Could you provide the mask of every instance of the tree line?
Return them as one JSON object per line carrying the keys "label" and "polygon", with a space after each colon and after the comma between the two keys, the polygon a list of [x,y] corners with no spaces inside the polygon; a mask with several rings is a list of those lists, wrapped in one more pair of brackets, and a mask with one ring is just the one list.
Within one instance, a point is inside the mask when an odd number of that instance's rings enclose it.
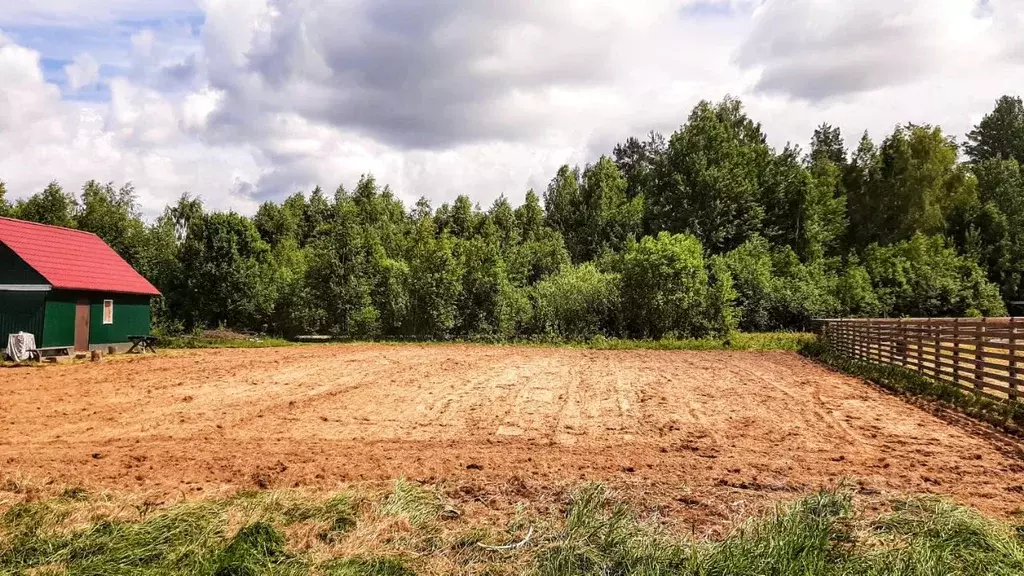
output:
{"label": "tree line", "polygon": [[936,126],[905,124],[877,143],[866,132],[850,150],[838,128],[822,123],[805,151],[794,144],[777,151],[769,146],[760,124],[749,118],[737,99],[699,103],[676,133],[627,139],[593,164],[582,167],[563,166],[540,195],[531,190],[520,207],[501,197],[484,210],[464,195],[435,209],[425,198],[408,207],[370,175],[329,195],[320,188],[261,205],[254,216],[206,210],[199,199],[185,194],[152,223],[143,221],[133,187],[89,181],[76,196],[55,183],[11,205],[0,182],[0,215],[96,232],[163,292],[153,305],[157,326],[168,333],[219,326],[284,335],[317,334],[359,338],[398,337],[591,338],[598,335],[640,338],[721,336],[735,329],[754,331],[805,329],[814,317],[1002,315],[1009,304],[1024,299],[1024,113],[1020,97],[1003,96],[961,144]]}

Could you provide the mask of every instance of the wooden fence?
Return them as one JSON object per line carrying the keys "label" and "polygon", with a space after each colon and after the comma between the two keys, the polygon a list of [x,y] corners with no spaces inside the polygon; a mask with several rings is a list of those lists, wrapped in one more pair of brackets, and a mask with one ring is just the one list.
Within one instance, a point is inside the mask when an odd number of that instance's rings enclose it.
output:
{"label": "wooden fence", "polygon": [[1024,318],[909,318],[905,319],[853,319],[821,320],[821,337],[835,351],[858,360],[906,367],[928,377],[944,381],[962,389],[997,399],[1016,401],[1024,397],[1024,329]]}

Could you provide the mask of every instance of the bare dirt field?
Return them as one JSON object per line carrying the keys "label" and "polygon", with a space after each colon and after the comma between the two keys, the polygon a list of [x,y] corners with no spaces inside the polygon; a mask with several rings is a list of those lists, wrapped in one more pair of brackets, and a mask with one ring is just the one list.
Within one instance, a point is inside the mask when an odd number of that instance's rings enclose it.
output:
{"label": "bare dirt field", "polygon": [[226,489],[300,486],[326,489],[346,483],[404,478],[443,485],[468,499],[509,499],[590,480],[606,482],[668,514],[692,519],[725,518],[751,506],[846,481],[863,494],[939,493],[998,515],[1018,514],[1024,504],[1024,458],[1018,441],[952,416],[932,413],[853,378],[837,374],[790,352],[594,351],[571,349],[454,345],[318,345],[272,349],[174,351],[152,356],[33,368],[0,369],[0,477],[30,477],[45,482],[160,494],[209,495]]}

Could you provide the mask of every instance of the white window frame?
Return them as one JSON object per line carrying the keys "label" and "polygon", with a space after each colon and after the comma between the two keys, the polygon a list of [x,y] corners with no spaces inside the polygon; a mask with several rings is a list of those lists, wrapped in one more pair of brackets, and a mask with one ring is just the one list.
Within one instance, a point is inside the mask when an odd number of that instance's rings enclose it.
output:
{"label": "white window frame", "polygon": [[[111,299],[104,299],[103,302],[102,323],[105,325],[112,325],[114,322],[114,301]],[[109,319],[107,315],[108,306],[109,302]]]}

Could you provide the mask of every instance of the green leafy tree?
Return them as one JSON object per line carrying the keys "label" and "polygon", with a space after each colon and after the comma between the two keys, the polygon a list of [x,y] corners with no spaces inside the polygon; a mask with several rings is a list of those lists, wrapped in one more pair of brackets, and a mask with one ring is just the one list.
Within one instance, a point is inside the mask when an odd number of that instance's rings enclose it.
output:
{"label": "green leafy tree", "polygon": [[717,105],[704,101],[696,106],[684,127],[672,135],[656,186],[646,198],[648,226],[650,230],[662,230],[674,233],[686,232],[695,235],[713,254],[736,247],[759,230],[765,215],[761,201],[760,178],[770,160],[771,153],[760,125],[748,119],[739,100],[727,98]]}
{"label": "green leafy tree", "polygon": [[586,260],[592,259],[604,251],[621,251],[629,241],[634,240],[641,235],[644,205],[642,196],[636,196],[630,199],[627,194],[627,181],[622,175],[615,163],[608,157],[602,156],[596,164],[587,167],[582,174],[581,197],[585,211],[584,219],[585,225],[590,231],[590,240],[580,255]]}
{"label": "green leafy tree", "polygon": [[796,236],[798,240],[794,248],[804,260],[815,261],[838,253],[848,232],[847,198],[843,184],[843,167],[828,160],[819,160],[812,164],[809,169],[812,181],[801,201]]}
{"label": "green leafy tree", "polygon": [[561,235],[558,232],[545,227],[531,239],[512,248],[506,255],[508,272],[510,281],[516,286],[529,286],[558,271],[564,266],[570,262],[570,257]]}
{"label": "green leafy tree", "polygon": [[983,118],[967,135],[968,142],[965,147],[966,154],[974,163],[992,159],[1015,160],[1019,163],[1024,163],[1024,102],[1018,97],[1005,95],[997,100],[994,109]]}
{"label": "green leafy tree", "polygon": [[482,218],[467,195],[459,195],[452,204],[444,204],[438,209],[436,217],[439,228],[446,230],[455,237],[461,239],[468,239],[476,234]]}
{"label": "green leafy tree", "polygon": [[272,282],[275,287],[277,296],[269,322],[270,328],[274,333],[289,337],[319,333],[325,324],[325,316],[323,308],[315,299],[307,281],[310,253],[300,248],[295,237],[284,237],[271,246],[271,262]]}
{"label": "green leafy tree", "polygon": [[576,259],[585,251],[588,244],[586,225],[586,212],[583,207],[583,199],[581,189],[581,174],[579,169],[563,165],[549,184],[544,194],[544,206],[546,217],[546,224],[561,234],[572,258]]}
{"label": "green leafy tree", "polygon": [[253,221],[262,238],[272,247],[279,245],[290,239],[297,243],[301,240],[300,231],[302,224],[302,210],[293,210],[287,203],[281,205],[268,201],[261,204],[254,217]]}
{"label": "green leafy tree", "polygon": [[1024,174],[1016,160],[995,158],[978,162],[972,169],[978,180],[978,201],[962,214],[952,236],[964,253],[973,257],[987,269],[989,278],[998,285],[1004,298],[1009,301],[1019,301],[1024,299]]}
{"label": "green leafy tree", "polygon": [[318,225],[315,238],[308,248],[309,262],[307,276],[310,291],[315,301],[320,302],[324,310],[324,323],[322,330],[336,336],[373,336],[379,333],[379,311],[373,307],[371,295],[372,284],[368,272],[368,248],[356,205],[350,197],[342,196],[337,199],[332,210],[326,212],[332,217]]}
{"label": "green leafy tree", "polygon": [[44,224],[67,227],[75,227],[75,214],[78,207],[76,199],[72,194],[65,192],[57,182],[53,181],[41,192],[23,200],[19,200],[14,210],[14,214],[17,218]]}
{"label": "green leafy tree", "polygon": [[545,218],[544,209],[537,194],[531,189],[526,194],[524,203],[519,207],[515,209],[515,220],[519,228],[519,236],[522,241],[527,242],[533,241],[543,234],[545,230]]}
{"label": "green leafy tree", "polygon": [[[938,127],[907,125],[898,127],[883,143],[875,159],[868,143],[863,142],[854,162],[857,171],[866,170],[866,174],[854,178],[860,185],[849,187],[851,225],[856,235],[856,245],[861,246],[874,242],[888,244],[906,240],[918,233],[927,234],[945,234],[952,214],[976,201],[976,180],[966,168],[957,162],[958,152],[956,144],[944,136]],[[861,154],[865,165],[861,169]]]}
{"label": "green leafy tree", "polygon": [[875,189],[879,176],[881,161],[878,148],[865,131],[843,174],[843,186],[847,195],[847,215],[849,223],[846,246],[857,251],[871,243],[877,236],[878,219]]}
{"label": "green leafy tree", "polygon": [[710,278],[704,262],[702,245],[693,235],[675,235],[663,232],[656,237],[645,237],[625,250],[621,264],[622,302],[627,330],[631,336],[643,338],[661,338],[665,336],[700,337],[714,334],[717,328],[723,325],[722,319],[710,314],[713,307]]}
{"label": "green leafy tree", "polygon": [[600,271],[593,263],[585,263],[577,266],[567,266],[538,283],[535,290],[536,309],[535,320],[538,332],[572,340],[587,340],[599,335],[614,335],[619,333],[620,314],[619,297],[619,275]]}
{"label": "green leafy tree", "polygon": [[332,207],[321,187],[317,186],[311,193],[309,198],[302,207],[300,229],[301,241],[303,245],[313,243],[321,234],[322,230],[332,218]]}
{"label": "green leafy tree", "polygon": [[775,275],[770,246],[763,237],[754,237],[735,249],[720,257],[722,264],[729,269],[737,295],[735,303],[740,329],[744,331],[768,331],[780,328],[779,321],[780,295],[775,291],[779,282]]}
{"label": "green leafy tree", "polygon": [[12,213],[12,207],[6,197],[7,192],[5,183],[2,181],[0,181],[0,217],[9,217]]}
{"label": "green leafy tree", "polygon": [[842,169],[846,167],[848,162],[844,139],[840,128],[824,123],[814,130],[811,142],[811,146],[807,161],[808,166],[820,162],[826,161]]}
{"label": "green leafy tree", "polygon": [[641,232],[643,213],[643,197],[628,199],[626,193],[627,182],[614,162],[609,157],[602,157],[596,164],[587,166],[583,172],[563,166],[549,186],[545,198],[548,222],[564,236],[570,254],[575,262],[583,262],[591,260],[604,251],[619,251],[625,246],[627,241],[638,237]]}
{"label": "green leafy tree", "polygon": [[882,313],[881,306],[872,286],[872,280],[866,269],[854,260],[850,262],[839,276],[836,282],[835,295],[839,305],[840,316],[852,316],[875,317]]}
{"label": "green leafy tree", "polygon": [[736,305],[740,329],[747,331],[770,331],[788,329],[808,329],[813,318],[839,315],[840,305],[835,295],[836,277],[823,261],[803,263],[789,246],[772,246],[764,237],[755,237],[720,258],[730,272],[737,295]]}
{"label": "green leafy tree", "polygon": [[223,325],[251,330],[262,330],[271,314],[277,296],[273,282],[269,246],[264,242],[250,219],[234,213],[209,213],[194,218],[179,252],[181,277],[175,280],[174,288],[182,295],[177,301],[182,305],[187,327]]}
{"label": "green leafy tree", "polygon": [[80,208],[75,218],[78,228],[96,234],[131,264],[137,265],[141,257],[139,253],[145,229],[134,188],[129,182],[116,190],[112,183],[102,184],[92,179],[83,186]]}
{"label": "green leafy tree", "polygon": [[[462,271],[462,284],[457,306],[456,334],[464,336],[473,335],[498,335],[507,333],[515,319],[506,315],[512,311],[513,288],[496,237],[495,232],[466,239],[460,239],[454,245],[453,250]],[[488,220],[487,225],[494,226]]]}
{"label": "green leafy tree", "polygon": [[761,203],[766,211],[761,232],[773,244],[790,246],[805,260],[818,260],[836,250],[846,230],[846,199],[838,191],[840,179],[840,168],[822,155],[808,170],[802,163],[799,149],[787,146],[783,152],[771,158],[761,179],[762,192]]}
{"label": "green leafy tree", "polygon": [[988,281],[983,270],[971,259],[958,255],[943,237],[916,234],[909,240],[887,246],[871,245],[864,253],[864,266],[870,276],[881,307],[881,312],[887,316],[931,317],[977,315],[1003,315],[1007,312],[997,287]]}
{"label": "green leafy tree", "polygon": [[182,194],[174,205],[170,206],[165,209],[165,217],[169,218],[173,223],[176,237],[179,242],[184,241],[187,236],[192,224],[202,217],[204,211],[202,203],[200,199],[192,196],[187,192]]}
{"label": "green leafy tree", "polygon": [[463,265],[455,255],[455,239],[446,230],[436,235],[433,216],[427,215],[419,220],[413,233],[414,237],[409,256],[409,312],[406,317],[406,334],[425,337],[446,338],[453,334],[458,320],[458,309],[464,271]]}
{"label": "green leafy tree", "polygon": [[179,259],[179,244],[175,231],[174,221],[167,216],[168,208],[164,213],[151,226],[145,226],[136,244],[135,260],[133,264],[138,271],[162,292],[163,296],[151,299],[151,311],[154,330],[167,334],[183,332],[184,325],[176,299],[180,294],[173,293],[176,283],[183,276]]}
{"label": "green leafy tree", "polygon": [[644,195],[655,188],[657,176],[665,159],[668,146],[667,142],[663,135],[652,131],[645,142],[633,137],[628,138],[624,143],[616,145],[613,152],[613,159],[627,182],[626,195],[630,200]]}

